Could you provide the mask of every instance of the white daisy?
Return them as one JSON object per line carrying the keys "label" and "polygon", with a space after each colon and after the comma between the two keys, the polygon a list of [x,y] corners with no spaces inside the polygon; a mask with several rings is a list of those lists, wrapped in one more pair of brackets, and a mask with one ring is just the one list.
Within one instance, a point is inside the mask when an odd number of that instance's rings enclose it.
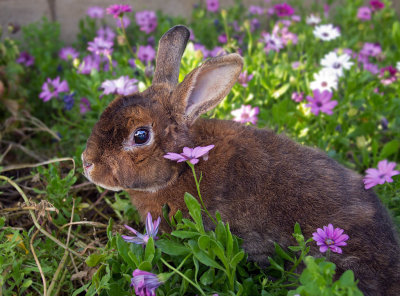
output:
{"label": "white daisy", "polygon": [[333,90],[331,89],[336,90],[338,85],[338,77],[335,71],[330,68],[324,68],[319,72],[314,74],[314,81],[310,83],[310,88],[313,90],[318,89],[321,93],[325,90],[331,91]]}
{"label": "white daisy", "polygon": [[317,25],[321,22],[321,18],[317,15],[312,14],[308,16],[307,15],[306,22],[309,25]]}
{"label": "white daisy", "polygon": [[344,76],[343,75],[343,69],[348,70],[349,70],[354,63],[350,60],[350,56],[347,54],[338,55],[337,53],[332,51],[324,56],[324,57],[321,61],[321,65],[326,68],[329,68],[335,71],[338,77]]}
{"label": "white daisy", "polygon": [[320,25],[315,27],[313,33],[315,37],[324,41],[329,41],[335,39],[340,36],[340,32],[338,28],[333,26],[332,24],[328,24],[326,25]]}
{"label": "white daisy", "polygon": [[399,72],[400,70],[400,60],[398,63],[397,61],[396,68]]}

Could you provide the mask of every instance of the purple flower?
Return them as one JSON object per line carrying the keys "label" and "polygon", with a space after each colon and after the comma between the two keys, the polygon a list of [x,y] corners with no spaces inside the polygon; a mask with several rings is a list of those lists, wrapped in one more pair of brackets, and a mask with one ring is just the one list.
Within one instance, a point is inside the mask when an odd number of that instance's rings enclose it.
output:
{"label": "purple flower", "polygon": [[294,10],[289,4],[285,3],[280,3],[282,4],[276,4],[274,7],[274,11],[278,17],[283,17],[290,16],[294,14]]}
{"label": "purple flower", "polygon": [[378,0],[371,0],[369,3],[372,8],[373,12],[374,11],[380,10],[384,8],[385,4]]}
{"label": "purple flower", "polygon": [[278,21],[278,23],[274,26],[272,33],[272,35],[279,37],[283,44],[283,45],[287,46],[290,41],[293,44],[297,44],[298,40],[298,39],[297,35],[289,31],[289,28],[286,26],[281,26]]}
{"label": "purple flower", "polygon": [[365,63],[362,63],[363,67],[363,69],[370,72],[375,75],[379,73],[379,67],[376,65],[372,63],[367,62],[363,62]]}
{"label": "purple flower", "polygon": [[73,108],[74,102],[74,95],[75,95],[73,92],[72,94],[68,94],[64,95],[63,99],[64,103],[64,109],[67,110],[71,110]]}
{"label": "purple flower", "polygon": [[264,8],[260,6],[250,5],[249,9],[249,13],[251,14],[255,14],[260,15],[264,14],[265,10]]}
{"label": "purple flower", "polygon": [[203,56],[203,58],[206,58],[210,56],[210,52],[204,45],[197,43],[195,44],[194,45],[194,50],[196,51],[198,50],[202,52]]}
{"label": "purple flower", "polygon": [[110,5],[106,10],[107,14],[113,15],[114,18],[117,18],[123,15],[124,13],[133,11],[130,5],[126,5],[114,4],[115,5]]}
{"label": "purple flower", "polygon": [[139,46],[139,47],[137,55],[140,60],[144,63],[148,63],[155,59],[156,53],[154,49],[149,45],[145,46]]}
{"label": "purple flower", "polygon": [[98,55],[103,55],[107,56],[111,55],[111,54],[113,50],[113,42],[107,40],[101,37],[95,37],[94,41],[88,42],[88,50]]}
{"label": "purple flower", "polygon": [[[125,29],[126,28],[130,25],[130,19],[128,17],[124,16],[122,18],[122,23]],[[116,22],[116,26],[120,28],[122,28],[121,23],[121,19],[117,19],[115,20]]]}
{"label": "purple flower", "polygon": [[146,245],[150,237],[151,237],[155,240],[159,238],[155,235],[157,235],[159,228],[160,223],[161,221],[160,217],[155,221],[153,221],[150,211],[147,216],[145,225],[146,229],[146,234],[142,234],[138,232],[134,229],[128,226],[129,225],[124,225],[125,228],[132,232],[135,236],[130,236],[122,235],[121,237],[127,242]]}
{"label": "purple flower", "polygon": [[88,99],[84,97],[82,98],[81,99],[80,104],[79,108],[80,106],[80,113],[83,114],[87,113],[91,109],[90,107],[90,103]]}
{"label": "purple flower", "polygon": [[206,1],[207,9],[208,11],[213,12],[217,12],[219,8],[219,0],[208,0]]}
{"label": "purple flower", "polygon": [[376,43],[371,43],[365,42],[367,43],[364,43],[363,47],[360,52],[360,54],[366,56],[370,56],[375,57],[381,54],[382,50],[380,44]]}
{"label": "purple flower", "polygon": [[253,74],[249,74],[249,76],[246,69],[244,72],[240,73],[240,74],[238,78],[238,83],[242,85],[243,87],[247,87],[248,86],[248,82],[252,79],[254,75]]}
{"label": "purple flower", "polygon": [[225,50],[221,47],[219,46],[214,47],[209,53],[209,56],[214,57],[215,57],[219,56],[224,55],[226,54]]}
{"label": "purple flower", "polygon": [[222,43],[226,43],[227,41],[227,35],[224,33],[218,36],[218,42]]}
{"label": "purple flower", "polygon": [[390,183],[393,182],[392,176],[399,175],[400,173],[399,171],[393,169],[397,166],[395,162],[388,162],[387,160],[383,160],[378,163],[378,169],[372,168],[367,169],[366,172],[367,174],[363,180],[365,187],[365,189],[369,189],[379,184],[383,184],[386,182]]}
{"label": "purple flower", "polygon": [[104,14],[104,9],[102,7],[96,6],[92,6],[87,9],[87,15],[91,18],[103,18]]}
{"label": "purple flower", "polygon": [[297,102],[301,102],[304,98],[304,93],[302,92],[293,92],[291,98],[293,101]]}
{"label": "purple flower", "polygon": [[163,281],[155,274],[137,269],[136,268],[133,272],[133,277],[131,280],[131,286],[133,286],[135,290],[135,294],[139,296],[156,296],[156,292],[155,291],[159,286],[163,284]]}
{"label": "purple flower", "polygon": [[253,18],[252,20],[251,18],[250,27],[250,31],[253,32],[259,28],[260,26],[260,22],[257,18]]}
{"label": "purple flower", "polygon": [[23,51],[25,52],[21,52],[19,56],[16,61],[16,62],[20,64],[24,64],[27,67],[32,66],[34,63],[34,57],[30,55],[27,52]]}
{"label": "purple flower", "polygon": [[314,98],[310,96],[305,97],[311,103],[306,105],[306,107],[311,107],[311,111],[314,115],[318,115],[320,111],[321,112],[331,115],[333,114],[332,110],[338,103],[336,100],[332,101],[330,100],[332,96],[332,93],[327,90],[322,91],[321,93],[319,89],[315,89],[313,92]]}
{"label": "purple flower", "polygon": [[137,12],[135,16],[137,25],[141,28],[139,29],[147,34],[148,34],[154,31],[156,28],[158,24],[157,19],[157,17],[154,11],[140,11],[142,12]]}
{"label": "purple flower", "polygon": [[357,18],[361,20],[371,20],[371,9],[369,7],[365,6],[359,8],[357,14]]}
{"label": "purple flower", "polygon": [[101,27],[97,32],[97,37],[100,37],[110,42],[113,42],[116,35],[112,29],[110,27],[106,26],[107,27]]}
{"label": "purple flower", "polygon": [[216,146],[213,145],[209,145],[204,147],[199,146],[194,148],[185,147],[183,148],[183,152],[179,154],[177,153],[168,152],[164,157],[173,161],[181,162],[188,161],[192,164],[194,165],[198,163],[199,159],[197,158],[203,157],[204,160],[208,160],[208,152]]}
{"label": "purple flower", "polygon": [[132,58],[128,60],[128,63],[132,68],[136,68],[136,64],[135,59]]}
{"label": "purple flower", "polygon": [[100,67],[100,58],[99,56],[95,56],[89,55],[85,57],[84,57],[82,62],[81,63],[78,68],[78,73],[83,74],[90,74],[93,69],[99,71]]}
{"label": "purple flower", "polygon": [[131,79],[127,76],[121,76],[121,77],[115,80],[107,80],[102,83],[101,86],[104,90],[104,95],[110,94],[129,95],[137,91],[137,87],[136,83],[139,82],[135,79]]}
{"label": "purple flower", "polygon": [[257,116],[259,112],[259,108],[257,107],[252,108],[251,105],[242,105],[241,108],[231,111],[231,115],[234,115],[234,119],[233,120],[241,123],[245,123],[249,122],[255,125],[258,119]]}
{"label": "purple flower", "polygon": [[346,241],[350,238],[347,234],[343,234],[344,230],[340,228],[334,228],[332,224],[327,225],[329,226],[323,226],[323,229],[319,228],[313,234],[313,240],[317,242],[317,244],[320,248],[320,252],[323,253],[329,249],[333,252],[341,254],[342,252],[341,246],[345,246],[347,245]]}
{"label": "purple flower", "polygon": [[59,52],[59,58],[68,61],[70,59],[72,60],[78,57],[79,56],[79,52],[74,49],[75,48],[69,47],[64,47],[66,48],[62,48]]}
{"label": "purple flower", "polygon": [[39,95],[39,99],[40,98],[45,102],[49,101],[50,100],[54,97],[58,97],[59,93],[64,92],[68,92],[69,90],[68,84],[66,80],[60,81],[60,77],[57,77],[53,80],[47,77],[47,81],[42,85],[42,91]]}
{"label": "purple flower", "polygon": [[301,64],[300,61],[294,61],[296,62],[292,62],[291,66],[293,67],[291,68],[295,70],[299,68]]}
{"label": "purple flower", "polygon": [[300,22],[301,20],[301,16],[297,15],[292,15],[291,18],[294,22]]}
{"label": "purple flower", "polygon": [[279,37],[273,34],[266,33],[262,33],[262,41],[267,45],[264,47],[264,51],[267,53],[272,50],[278,52],[284,47],[283,42]]}

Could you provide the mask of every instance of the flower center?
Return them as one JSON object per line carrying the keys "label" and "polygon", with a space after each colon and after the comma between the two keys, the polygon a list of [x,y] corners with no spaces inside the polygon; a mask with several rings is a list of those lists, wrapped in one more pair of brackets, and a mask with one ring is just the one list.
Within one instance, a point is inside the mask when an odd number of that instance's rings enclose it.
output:
{"label": "flower center", "polygon": [[330,35],[326,32],[325,32],[321,34],[323,35],[321,36],[327,37]]}
{"label": "flower center", "polygon": [[320,101],[316,102],[317,107],[322,107],[323,103],[322,105],[322,102],[318,102]]}
{"label": "flower center", "polygon": [[333,68],[335,69],[339,69],[341,66],[342,65],[338,62],[336,62],[333,64]]}
{"label": "flower center", "polygon": [[324,82],[321,83],[322,88],[323,87],[327,87],[328,83],[324,81]]}
{"label": "flower center", "polygon": [[333,240],[329,238],[328,237],[325,241],[325,244],[329,246],[329,245],[333,245],[335,243],[334,240]]}

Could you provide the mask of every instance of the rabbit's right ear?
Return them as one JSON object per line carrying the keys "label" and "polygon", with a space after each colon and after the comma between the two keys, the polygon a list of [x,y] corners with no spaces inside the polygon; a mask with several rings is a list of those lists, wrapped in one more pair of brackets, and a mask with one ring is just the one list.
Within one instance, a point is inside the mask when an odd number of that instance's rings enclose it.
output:
{"label": "rabbit's right ear", "polygon": [[190,31],[186,27],[181,25],[177,25],[172,28],[165,33],[160,39],[159,44],[156,61],[156,66],[154,75],[153,80],[153,84],[162,83],[167,83],[174,88],[178,82],[180,65],[182,56],[187,44],[188,40],[190,36]]}
{"label": "rabbit's right ear", "polygon": [[196,69],[192,70],[176,88],[174,91],[171,104],[175,115],[178,120],[190,125],[202,114],[212,109],[218,105],[230,91],[234,84],[236,83],[243,66],[243,58],[238,54],[230,54],[209,59]]}

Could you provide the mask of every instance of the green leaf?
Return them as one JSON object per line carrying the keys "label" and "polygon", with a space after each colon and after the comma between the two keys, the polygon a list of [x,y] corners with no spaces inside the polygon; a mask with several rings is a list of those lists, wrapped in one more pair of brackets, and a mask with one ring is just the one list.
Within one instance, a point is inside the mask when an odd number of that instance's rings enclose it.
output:
{"label": "green leaf", "polygon": [[284,272],[284,268],[280,265],[274,260],[270,257],[268,257],[268,259],[272,267],[282,272]]}
{"label": "green leaf", "polygon": [[140,263],[138,267],[138,269],[145,271],[146,271],[150,272],[152,269],[152,265],[150,261],[144,261]]}
{"label": "green leaf", "polygon": [[111,217],[109,220],[109,222],[106,230],[108,239],[111,240],[113,236],[112,234],[113,220]]}
{"label": "green leaf", "polygon": [[221,265],[216,262],[216,261],[209,257],[210,256],[199,248],[196,241],[192,240],[191,240],[188,242],[190,247],[191,248],[194,255],[201,263],[208,266],[217,268],[221,270],[225,270]]}
{"label": "green leaf", "polygon": [[155,252],[154,240],[153,237],[150,237],[147,242],[145,250],[145,260],[151,262],[153,260]]}
{"label": "green leaf", "polygon": [[205,251],[209,248],[210,244],[210,239],[207,235],[203,235],[198,238],[198,244],[199,248]]}
{"label": "green leaf", "polygon": [[398,140],[393,140],[385,144],[381,151],[379,158],[381,159],[385,159],[399,151],[400,145],[400,141]]}
{"label": "green leaf", "polygon": [[94,267],[100,263],[100,262],[107,256],[103,254],[93,253],[87,257],[85,261],[88,266],[90,267]]}
{"label": "green leaf", "polygon": [[160,239],[155,242],[156,246],[164,253],[173,256],[186,255],[190,251],[188,248],[181,244],[176,242],[164,239]]}
{"label": "green leaf", "polygon": [[135,269],[137,266],[130,256],[128,255],[129,251],[130,253],[129,244],[122,239],[118,234],[116,237],[116,241],[117,249],[119,254],[122,258],[131,268]]}
{"label": "green leaf", "polygon": [[213,283],[214,281],[215,274],[215,270],[213,268],[209,268],[200,278],[200,282],[204,285],[209,285]]}
{"label": "green leaf", "polygon": [[275,248],[275,252],[282,258],[289,261],[294,263],[294,262],[293,258],[288,255],[277,243],[274,243]]}
{"label": "green leaf", "polygon": [[291,84],[287,83],[285,84],[273,93],[272,96],[273,98],[277,99],[287,92],[288,88],[289,90],[290,85]]}
{"label": "green leaf", "polygon": [[204,233],[204,228],[201,213],[201,207],[198,201],[191,194],[186,192],[184,196],[184,199],[190,214],[196,224],[196,227],[199,232]]}
{"label": "green leaf", "polygon": [[232,259],[230,263],[230,265],[232,268],[236,268],[236,266],[243,258],[245,254],[244,251],[241,251],[235,255]]}
{"label": "green leaf", "polygon": [[172,235],[179,238],[183,239],[192,238],[201,235],[201,234],[197,232],[187,231],[180,231],[179,230],[171,232],[171,236]]}

